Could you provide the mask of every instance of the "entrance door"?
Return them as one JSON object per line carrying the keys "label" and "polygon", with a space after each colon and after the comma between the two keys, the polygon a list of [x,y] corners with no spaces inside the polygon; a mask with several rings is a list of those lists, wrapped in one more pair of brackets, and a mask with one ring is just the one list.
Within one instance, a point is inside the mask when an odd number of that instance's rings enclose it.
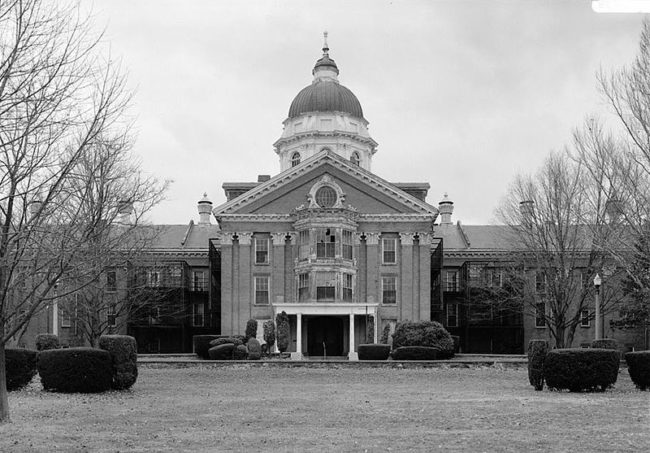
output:
{"label": "entrance door", "polygon": [[343,356],[343,321],[340,317],[322,316],[313,318],[308,318],[307,332],[308,336],[308,354],[311,356]]}

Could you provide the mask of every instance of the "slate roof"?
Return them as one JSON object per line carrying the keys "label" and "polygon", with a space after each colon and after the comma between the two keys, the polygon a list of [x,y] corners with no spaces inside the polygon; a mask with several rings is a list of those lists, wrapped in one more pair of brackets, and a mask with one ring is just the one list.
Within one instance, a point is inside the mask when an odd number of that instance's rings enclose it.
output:
{"label": "slate roof", "polygon": [[184,251],[205,251],[207,254],[209,238],[210,239],[219,237],[220,230],[217,224],[205,225],[201,225],[191,222],[186,225],[154,225],[157,235],[153,243],[149,248],[155,250],[177,251],[182,253]]}

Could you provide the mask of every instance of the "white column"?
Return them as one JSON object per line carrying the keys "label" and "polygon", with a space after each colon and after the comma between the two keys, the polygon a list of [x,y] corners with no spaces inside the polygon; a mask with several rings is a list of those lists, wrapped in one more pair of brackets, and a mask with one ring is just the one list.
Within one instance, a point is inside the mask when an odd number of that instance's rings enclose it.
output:
{"label": "white column", "polygon": [[373,311],[374,327],[374,339],[373,341],[376,345],[378,342],[378,325],[377,308],[375,307]]}
{"label": "white column", "polygon": [[296,352],[291,354],[291,360],[303,360],[302,347],[302,313],[297,313],[297,317],[296,336],[297,334],[296,343]]}
{"label": "white column", "polygon": [[348,359],[351,361],[358,361],[358,353],[354,350],[355,341],[354,318],[354,314],[350,314],[350,318],[349,345],[349,352]]}

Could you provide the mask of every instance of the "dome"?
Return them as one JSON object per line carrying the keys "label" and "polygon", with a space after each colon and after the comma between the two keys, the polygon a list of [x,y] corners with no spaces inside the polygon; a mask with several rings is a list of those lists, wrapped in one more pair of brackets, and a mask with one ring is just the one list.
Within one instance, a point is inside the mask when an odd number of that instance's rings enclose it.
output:
{"label": "dome", "polygon": [[288,117],[293,118],[305,113],[312,112],[343,112],[359,118],[363,118],[363,113],[361,105],[356,96],[347,88],[332,80],[318,80],[301,90],[294,99],[290,107]]}

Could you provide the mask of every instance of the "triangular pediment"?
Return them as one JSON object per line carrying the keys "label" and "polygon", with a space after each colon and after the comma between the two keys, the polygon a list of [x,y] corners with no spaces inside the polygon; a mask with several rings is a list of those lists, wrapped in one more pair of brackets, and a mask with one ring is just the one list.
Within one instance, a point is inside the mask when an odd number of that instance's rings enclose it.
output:
{"label": "triangular pediment", "polygon": [[313,201],[314,190],[326,180],[342,194],[343,206],[356,211],[362,216],[403,216],[430,217],[434,220],[438,213],[436,208],[408,194],[389,182],[341,157],[330,151],[326,150],[258,185],[246,193],[215,208],[212,213],[218,218],[234,215],[269,216],[291,216],[298,209],[308,207]]}

